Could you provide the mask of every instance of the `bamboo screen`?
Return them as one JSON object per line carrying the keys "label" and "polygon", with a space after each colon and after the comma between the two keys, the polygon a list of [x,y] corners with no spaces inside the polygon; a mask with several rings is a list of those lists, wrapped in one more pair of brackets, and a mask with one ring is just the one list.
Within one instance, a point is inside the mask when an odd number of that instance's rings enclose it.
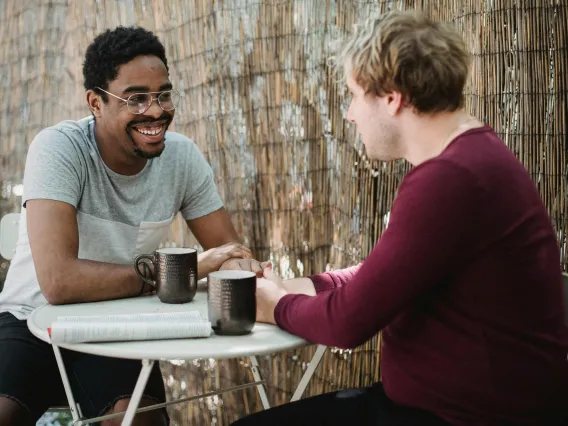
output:
{"label": "bamboo screen", "polygon": [[[529,170],[552,217],[562,250],[562,264],[567,269],[566,233],[568,229],[567,154],[567,0],[413,0],[399,1],[263,0],[99,0],[95,1],[39,0],[0,0],[0,143],[2,194],[0,214],[17,209],[27,146],[40,129],[64,119],[77,119],[87,114],[82,85],[81,63],[85,48],[98,32],[117,25],[140,25],[154,31],[166,45],[172,80],[184,96],[175,121],[175,130],[194,138],[215,171],[218,187],[237,229],[259,259],[271,258],[283,276],[290,277],[353,264],[365,258],[381,233],[397,188],[408,168],[406,163],[370,164],[352,127],[344,120],[345,106],[342,89],[336,85],[326,63],[339,37],[352,31],[353,23],[391,8],[419,9],[431,16],[450,21],[463,33],[474,62],[466,90],[468,111],[493,126]],[[354,351],[329,350],[307,392],[308,396],[342,387],[368,385],[379,378],[379,336]],[[169,395],[178,396],[252,380],[243,360],[222,361],[202,360],[161,364]],[[245,413],[261,409],[256,392],[251,390],[178,406],[169,410],[174,424],[226,424]],[[305,368],[313,347],[285,354],[261,357],[261,368],[268,381],[269,397],[274,405],[286,402]],[[192,245],[196,243],[177,222],[170,235],[171,243]]]}

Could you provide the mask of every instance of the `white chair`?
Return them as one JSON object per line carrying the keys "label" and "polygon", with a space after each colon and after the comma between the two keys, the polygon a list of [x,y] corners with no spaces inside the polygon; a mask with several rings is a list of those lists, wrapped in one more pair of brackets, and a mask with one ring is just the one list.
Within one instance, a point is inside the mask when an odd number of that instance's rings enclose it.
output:
{"label": "white chair", "polygon": [[0,255],[7,260],[11,260],[14,255],[18,238],[20,215],[19,213],[11,213],[4,216],[0,221]]}
{"label": "white chair", "polygon": [[[8,260],[12,259],[16,250],[17,241],[18,239],[20,215],[19,213],[9,213],[0,219],[0,254],[4,259]],[[68,412],[70,411],[69,407],[52,407],[47,410],[50,412]]]}

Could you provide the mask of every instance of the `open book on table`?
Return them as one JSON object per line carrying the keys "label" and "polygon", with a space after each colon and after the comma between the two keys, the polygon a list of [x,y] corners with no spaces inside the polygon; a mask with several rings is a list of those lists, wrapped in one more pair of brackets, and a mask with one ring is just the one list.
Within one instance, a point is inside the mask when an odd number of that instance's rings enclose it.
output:
{"label": "open book on table", "polygon": [[211,323],[205,319],[196,311],[183,312],[134,314],[124,314],[89,316],[60,316],[53,322],[49,331],[52,343],[56,344],[63,343],[104,342],[118,341],[151,340],[207,337],[211,336]]}

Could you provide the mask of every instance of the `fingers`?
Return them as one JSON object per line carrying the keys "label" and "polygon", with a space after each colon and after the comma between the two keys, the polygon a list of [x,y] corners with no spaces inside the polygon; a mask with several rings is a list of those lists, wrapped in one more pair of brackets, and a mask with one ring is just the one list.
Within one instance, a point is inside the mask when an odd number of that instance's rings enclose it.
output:
{"label": "fingers", "polygon": [[255,273],[259,277],[263,277],[263,270],[261,266],[260,262],[253,259],[230,259],[223,263],[220,270],[229,270],[229,269],[250,271]]}
{"label": "fingers", "polygon": [[235,269],[250,271],[255,273],[262,278],[263,270],[259,261],[252,259],[247,259],[233,258],[235,259],[230,259],[226,261],[221,265],[220,270]]}
{"label": "fingers", "polygon": [[274,271],[270,268],[265,268],[263,271],[263,277],[269,280],[278,283],[280,282],[280,277],[274,273]]}
{"label": "fingers", "polygon": [[227,252],[223,253],[223,257],[228,260],[232,258],[240,258],[245,259],[250,258],[250,256],[248,252],[239,247],[236,247]]}
{"label": "fingers", "polygon": [[273,285],[271,286],[275,285],[268,280],[264,278],[257,278],[257,289],[259,288],[261,289],[270,285]]}
{"label": "fingers", "polygon": [[238,270],[242,269],[240,263],[236,260],[228,260],[223,263],[219,269],[220,270]]}
{"label": "fingers", "polygon": [[250,271],[256,273],[257,277],[262,277],[263,275],[263,271],[262,264],[256,260],[252,259],[253,260],[250,260]]}
{"label": "fingers", "polygon": [[248,248],[238,243],[229,243],[224,245],[227,249],[224,255],[228,258],[236,257],[248,259],[252,258],[252,251]]}
{"label": "fingers", "polygon": [[263,270],[267,268],[269,268],[271,271],[273,266],[271,261],[260,262],[260,268]]}

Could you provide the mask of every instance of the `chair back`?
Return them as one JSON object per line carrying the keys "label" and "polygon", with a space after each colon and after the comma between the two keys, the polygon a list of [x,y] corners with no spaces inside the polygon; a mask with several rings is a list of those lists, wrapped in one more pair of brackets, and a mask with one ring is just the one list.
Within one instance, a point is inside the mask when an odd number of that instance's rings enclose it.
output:
{"label": "chair back", "polygon": [[7,260],[11,260],[14,255],[18,238],[20,215],[19,213],[11,213],[2,217],[0,221],[0,255]]}

